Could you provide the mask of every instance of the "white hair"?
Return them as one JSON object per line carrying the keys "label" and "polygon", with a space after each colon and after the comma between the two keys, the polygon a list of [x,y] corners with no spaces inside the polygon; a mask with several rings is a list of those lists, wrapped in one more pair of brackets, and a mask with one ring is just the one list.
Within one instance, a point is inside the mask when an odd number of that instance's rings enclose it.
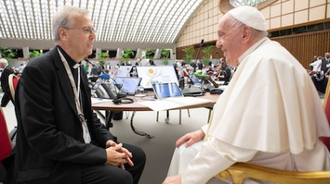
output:
{"label": "white hair", "polygon": [[6,59],[2,58],[0,60],[0,64],[7,64],[8,62]]}
{"label": "white hair", "polygon": [[78,7],[68,6],[64,6],[61,10],[56,13],[53,18],[53,36],[55,40],[56,41],[60,40],[60,37],[58,32],[60,28],[69,28],[73,26],[75,20],[74,17],[79,16],[88,16],[88,10],[79,8]]}

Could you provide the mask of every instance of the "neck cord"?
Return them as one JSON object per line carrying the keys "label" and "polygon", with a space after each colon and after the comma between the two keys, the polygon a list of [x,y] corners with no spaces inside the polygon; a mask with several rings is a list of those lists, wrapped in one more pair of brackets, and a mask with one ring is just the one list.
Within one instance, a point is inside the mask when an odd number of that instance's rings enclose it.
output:
{"label": "neck cord", "polygon": [[59,54],[61,58],[63,64],[65,68],[67,73],[70,80],[71,85],[73,89],[74,97],[75,95],[75,102],[76,108],[79,118],[80,121],[82,125],[83,131],[83,137],[85,141],[85,143],[90,143],[91,140],[88,128],[87,127],[86,119],[84,118],[83,109],[79,99],[80,93],[80,67],[78,67],[78,78],[77,76],[78,84],[78,89],[74,81],[73,75],[67,61],[58,48],[58,50]]}

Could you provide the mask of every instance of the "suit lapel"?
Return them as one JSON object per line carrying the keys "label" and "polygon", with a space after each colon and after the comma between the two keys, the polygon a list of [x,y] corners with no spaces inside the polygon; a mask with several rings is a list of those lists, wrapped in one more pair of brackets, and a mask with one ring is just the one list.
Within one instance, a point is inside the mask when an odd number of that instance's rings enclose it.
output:
{"label": "suit lapel", "polygon": [[55,67],[57,68],[57,76],[59,80],[60,85],[62,90],[62,92],[69,104],[72,109],[73,109],[77,116],[77,118],[79,118],[75,104],[74,98],[75,99],[68,75],[63,64],[61,59],[57,50],[57,48],[56,48],[51,51],[53,51],[52,53],[54,60]]}
{"label": "suit lapel", "polygon": [[80,75],[82,88],[83,92],[85,95],[85,103],[86,107],[90,107],[91,105],[91,104],[89,100],[86,100],[90,98],[90,95],[88,95],[89,93],[89,89],[87,88],[88,84],[87,76],[85,72],[84,71],[83,65],[79,66],[81,67],[80,70],[81,70]]}

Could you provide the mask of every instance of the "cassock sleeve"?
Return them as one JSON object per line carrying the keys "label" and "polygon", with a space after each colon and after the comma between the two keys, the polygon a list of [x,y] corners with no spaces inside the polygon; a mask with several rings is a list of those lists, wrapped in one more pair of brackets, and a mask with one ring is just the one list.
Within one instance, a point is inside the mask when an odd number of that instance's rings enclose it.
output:
{"label": "cassock sleeve", "polygon": [[207,129],[208,131],[209,124],[206,124],[208,125],[203,125],[205,126],[201,127],[202,131],[206,134],[205,135],[207,134]]}
{"label": "cassock sleeve", "polygon": [[214,137],[210,137],[203,145],[201,151],[197,155],[190,163],[186,169],[182,174],[182,184],[198,184],[205,183],[214,176],[221,171],[226,169],[232,165],[237,162],[246,162],[252,159],[257,152],[257,150],[253,150],[242,148],[236,147],[219,140]]}

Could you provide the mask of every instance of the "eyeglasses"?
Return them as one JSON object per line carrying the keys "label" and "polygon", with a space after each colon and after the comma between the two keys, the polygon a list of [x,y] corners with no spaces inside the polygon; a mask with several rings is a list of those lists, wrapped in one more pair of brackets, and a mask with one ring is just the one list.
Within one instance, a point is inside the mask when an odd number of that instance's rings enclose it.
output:
{"label": "eyeglasses", "polygon": [[89,27],[77,28],[66,28],[65,26],[65,29],[76,29],[81,30],[86,34],[92,34],[92,33],[96,34],[96,30],[95,32],[94,28]]}

